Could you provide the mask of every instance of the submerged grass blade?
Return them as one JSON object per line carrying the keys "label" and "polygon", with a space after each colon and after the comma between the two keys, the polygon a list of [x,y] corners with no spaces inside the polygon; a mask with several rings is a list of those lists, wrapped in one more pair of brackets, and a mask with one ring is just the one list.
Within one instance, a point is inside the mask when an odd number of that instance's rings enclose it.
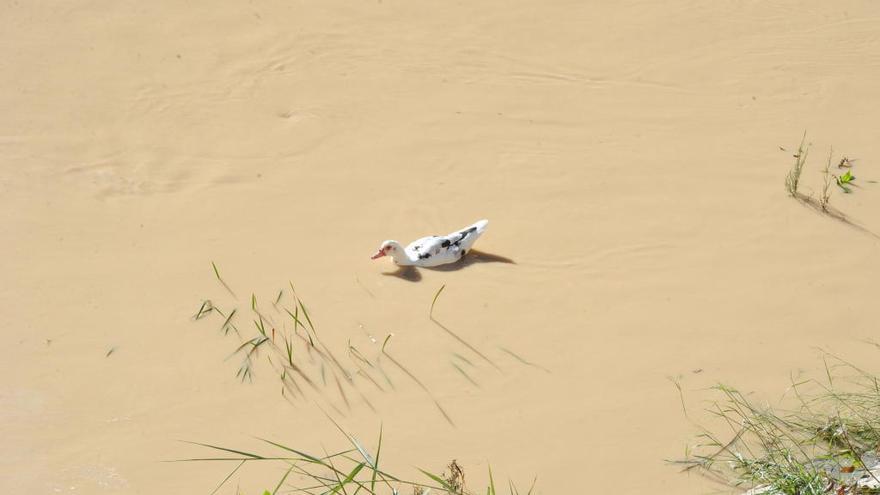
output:
{"label": "submerged grass blade", "polygon": [[259,316],[259,321],[255,320],[254,319],[254,324],[259,333],[264,337],[266,337],[266,332],[263,319],[262,316]]}
{"label": "submerged grass blade", "polygon": [[525,365],[537,368],[547,373],[552,373],[550,370],[542,366],[527,360],[510,350],[504,347],[499,347],[499,349],[512,357],[521,363]]}
{"label": "submerged grass blade", "polygon": [[214,261],[210,261],[216,278],[221,285],[235,298],[238,298],[229,286],[221,276],[218,268]]}
{"label": "submerged grass blade", "polygon": [[687,410],[684,399],[683,392],[680,381],[680,377],[672,377],[670,376],[666,378],[671,381],[676,388],[678,392],[683,413],[687,418],[688,416]]}
{"label": "submerged grass blade", "polygon": [[474,366],[473,362],[468,359],[464,356],[458,353],[454,352],[453,351],[453,356],[461,360],[470,366]]}
{"label": "submerged grass blade", "polygon": [[429,310],[429,319],[438,326],[458,341],[500,372],[504,373],[496,364],[474,346],[470,344],[447,327],[438,321],[433,316],[433,312],[437,299],[445,288],[445,284],[440,287],[440,288],[435,294]]}
{"label": "submerged grass blade", "polygon": [[238,334],[238,330],[235,325],[231,323],[233,316],[237,313],[237,308],[234,308],[229,314],[226,318],[222,326],[221,327],[221,331],[223,331],[224,335],[228,334],[230,327]]}
{"label": "submerged grass blade", "polygon": [[440,295],[445,288],[445,284],[443,284],[438,290],[433,297],[429,312],[429,318],[433,318],[433,313],[434,307]]}
{"label": "submerged grass blade", "polygon": [[450,329],[432,317],[431,321],[460,343],[470,350],[498,371],[503,373],[503,370],[483,353],[481,351],[458,335]]}
{"label": "submerged grass blade", "polygon": [[193,317],[194,320],[198,320],[210,313],[213,309],[212,301],[208,300],[202,301],[202,303],[198,311]]}
{"label": "submerged grass blade", "polygon": [[392,336],[390,333],[383,343],[382,350],[382,354],[387,357],[390,361],[402,371],[418,385],[431,398],[435,405],[450,425],[455,426],[455,424],[449,415],[434,396],[424,383],[415,376],[410,370],[405,367],[389,353],[388,353],[386,348]]}
{"label": "submerged grass blade", "polygon": [[294,366],[293,357],[293,342],[289,340],[285,337],[284,340],[285,347],[288,363],[292,368]]}
{"label": "submerged grass blade", "polygon": [[527,495],[531,495],[533,492],[536,485],[537,479],[537,477],[536,476],[533,480],[528,492],[527,491]]}
{"label": "submerged grass blade", "polygon": [[[285,308],[285,310],[290,316],[293,320],[295,325],[294,330],[295,331],[300,327],[306,330],[306,327],[299,318],[299,306],[295,306],[295,312],[291,312],[289,309]],[[316,346],[315,345],[312,334],[307,331],[305,331],[309,342],[312,347]]]}
{"label": "submerged grass blade", "polygon": [[451,365],[469,382],[475,386],[479,388],[480,388],[480,385],[465,371],[457,364],[455,362],[451,362]]}
{"label": "submerged grass blade", "polygon": [[297,298],[297,302],[299,307],[302,311],[304,316],[305,317],[310,329],[315,335],[317,338],[317,334],[314,327],[309,314],[301,299]]}

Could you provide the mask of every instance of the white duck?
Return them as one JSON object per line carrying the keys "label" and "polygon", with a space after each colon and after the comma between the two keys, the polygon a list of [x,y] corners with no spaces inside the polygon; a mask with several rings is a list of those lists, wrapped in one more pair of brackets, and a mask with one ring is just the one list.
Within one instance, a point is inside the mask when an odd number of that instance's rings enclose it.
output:
{"label": "white duck", "polygon": [[385,256],[391,256],[396,265],[405,266],[433,267],[454,262],[463,258],[480,235],[485,231],[489,220],[481,220],[461,230],[445,236],[430,236],[419,239],[411,243],[405,248],[395,240],[387,240],[382,243],[377,253],[373,255],[372,260]]}

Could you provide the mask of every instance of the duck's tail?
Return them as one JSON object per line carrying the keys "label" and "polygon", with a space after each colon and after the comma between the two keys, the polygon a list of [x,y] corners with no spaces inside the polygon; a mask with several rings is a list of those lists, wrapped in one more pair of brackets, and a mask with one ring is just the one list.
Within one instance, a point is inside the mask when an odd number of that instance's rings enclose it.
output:
{"label": "duck's tail", "polygon": [[485,219],[482,219],[473,224],[471,227],[476,228],[476,231],[478,235],[483,233],[485,230],[489,222]]}

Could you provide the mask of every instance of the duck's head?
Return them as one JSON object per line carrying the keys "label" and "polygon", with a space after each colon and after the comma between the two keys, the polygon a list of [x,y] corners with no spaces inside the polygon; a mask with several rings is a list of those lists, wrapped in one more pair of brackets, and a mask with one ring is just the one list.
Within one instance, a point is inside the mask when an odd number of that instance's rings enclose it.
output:
{"label": "duck's head", "polygon": [[392,240],[385,240],[380,246],[378,250],[370,259],[377,259],[384,256],[390,256],[396,259],[396,258],[400,256],[404,256],[404,250],[402,246],[396,241]]}

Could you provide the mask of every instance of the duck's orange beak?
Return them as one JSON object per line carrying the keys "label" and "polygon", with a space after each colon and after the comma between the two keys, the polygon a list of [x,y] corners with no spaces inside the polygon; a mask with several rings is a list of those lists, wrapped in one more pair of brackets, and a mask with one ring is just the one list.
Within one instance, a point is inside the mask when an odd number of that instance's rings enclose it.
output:
{"label": "duck's orange beak", "polygon": [[377,253],[371,256],[371,259],[377,259],[381,257],[386,256],[386,254],[383,249],[382,251],[381,248]]}

